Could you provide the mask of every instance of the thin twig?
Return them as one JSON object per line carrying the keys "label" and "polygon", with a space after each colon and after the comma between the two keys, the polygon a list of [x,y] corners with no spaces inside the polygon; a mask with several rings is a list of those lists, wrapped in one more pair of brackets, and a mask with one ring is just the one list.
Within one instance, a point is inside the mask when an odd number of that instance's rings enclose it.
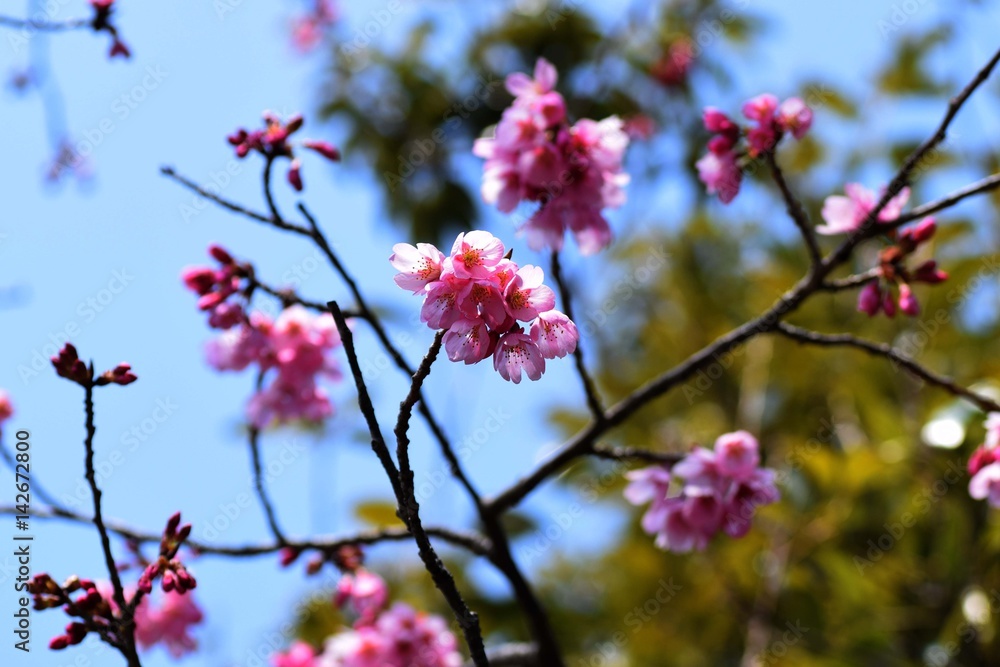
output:
{"label": "thin twig", "polygon": [[602,459],[623,461],[634,460],[663,464],[669,466],[677,463],[683,458],[685,454],[660,452],[633,447],[615,446],[596,444],[592,450],[592,455]]}
{"label": "thin twig", "polygon": [[283,230],[310,237],[310,231],[298,224],[287,222],[279,218],[273,218],[247,208],[206,190],[193,181],[175,172],[172,167],[166,166],[161,168],[161,173],[177,182],[199,195],[231,211],[259,222],[267,224]]}
{"label": "thin twig", "polygon": [[814,230],[801,203],[791,190],[777,161],[774,152],[766,152],[766,159],[771,171],[772,176],[778,186],[786,205],[786,209],[788,214],[800,231],[808,251],[811,266],[815,269],[822,261],[822,257],[817,242]]}
{"label": "thin twig", "polygon": [[850,334],[824,334],[781,322],[775,332],[802,343],[823,346],[845,346],[859,349],[874,355],[883,357],[902,367],[916,377],[928,383],[938,387],[957,397],[967,400],[986,412],[1000,412],[1000,404],[986,396],[980,394],[958,384],[949,378],[934,372],[887,344],[866,340]]}
{"label": "thin twig", "polygon": [[[580,342],[578,341],[573,354],[576,369],[582,383],[585,393],[587,402],[592,416],[599,421],[604,418],[604,408],[596,389],[595,384],[586,367]],[[568,288],[563,277],[558,251],[553,251],[551,257],[552,274],[559,291],[560,301],[566,315],[571,321],[575,321],[573,315],[573,309]]]}
{"label": "thin twig", "polygon": [[283,221],[284,218],[279,211],[276,205],[271,188],[271,181],[272,169],[274,162],[274,156],[267,156],[263,172],[263,191],[268,208],[271,214],[272,219],[276,221]]}
{"label": "thin twig", "polygon": [[840,279],[827,280],[820,285],[820,290],[833,292],[853,289],[864,285],[871,281],[880,277],[881,273],[880,268],[875,268],[863,273],[853,275]]}
{"label": "thin twig", "polygon": [[[489,663],[485,653],[478,615],[469,608],[459,592],[453,577],[434,550],[420,521],[415,499],[409,490],[412,486],[412,471],[408,471],[408,481],[401,480],[403,476],[393,463],[388,448],[382,435],[371,399],[364,381],[353,340],[353,336],[336,302],[331,300],[329,307],[337,325],[355,382],[358,393],[359,407],[367,422],[372,440],[372,446],[390,480],[398,502],[400,518],[404,521],[417,542],[419,554],[435,584],[445,598],[462,628],[473,660],[478,667],[488,667]],[[419,384],[429,371],[434,357],[429,354],[421,366],[422,376],[415,374],[414,384]],[[400,465],[408,465],[405,455],[406,445],[401,443],[398,451],[405,453]],[[404,401],[398,424],[405,423],[403,412],[409,409]],[[419,394],[419,385],[409,392],[415,402]],[[431,351],[440,348],[441,340],[439,335]]]}
{"label": "thin twig", "polygon": [[265,486],[261,462],[259,442],[260,431],[255,425],[248,425],[248,441],[251,457],[255,491],[264,512],[270,531],[279,544],[287,544],[287,540],[282,532],[278,523],[275,510]]}
{"label": "thin twig", "polygon": [[91,362],[88,381],[84,386],[85,392],[86,435],[84,440],[85,452],[85,477],[91,490],[94,510],[93,523],[98,530],[105,562],[113,588],[113,597],[121,612],[122,642],[120,647],[130,667],[139,667],[139,660],[136,651],[134,632],[134,621],[127,605],[124,589],[111,547],[109,532],[104,522],[102,510],[102,493],[97,483],[94,464],[94,439],[96,431],[93,395],[94,388],[93,379],[93,365]]}
{"label": "thin twig", "polygon": [[963,200],[976,195],[990,192],[1000,187],[1000,174],[994,174],[981,180],[959,189],[940,199],[927,203],[899,216],[894,220],[881,223],[881,227],[891,229],[951,207]]}
{"label": "thin twig", "polygon": [[[273,554],[288,546],[301,551],[310,550],[330,552],[349,545],[372,545],[384,542],[405,541],[413,537],[406,527],[399,527],[362,532],[352,535],[338,537],[328,536],[318,536],[303,540],[289,539],[284,545],[276,542],[241,545],[217,545],[206,543],[190,538],[184,544],[197,554],[230,557],[254,557]],[[489,541],[474,533],[463,532],[439,526],[425,526],[425,530],[430,536],[479,556],[489,557],[491,546]],[[109,532],[140,544],[160,544],[162,533],[144,532],[122,523],[105,520],[105,525]],[[32,508],[29,514],[36,518],[46,520],[62,520],[89,525],[93,524],[93,518],[69,510],[50,508],[46,509]],[[0,506],[0,514],[10,515],[19,514],[15,506]]]}

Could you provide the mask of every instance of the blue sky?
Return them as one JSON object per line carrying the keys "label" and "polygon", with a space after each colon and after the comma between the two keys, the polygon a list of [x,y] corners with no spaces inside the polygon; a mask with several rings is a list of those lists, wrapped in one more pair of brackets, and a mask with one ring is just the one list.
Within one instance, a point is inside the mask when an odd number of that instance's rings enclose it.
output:
{"label": "blue sky", "polygon": [[[4,212],[0,217],[0,285],[17,289],[0,314],[3,344],[0,384],[12,394],[18,412],[11,427],[32,430],[32,472],[58,497],[76,498],[83,465],[81,392],[43,367],[37,375],[23,373],[68,331],[83,355],[94,358],[99,369],[129,360],[141,380],[128,388],[112,387],[97,394],[97,462],[104,465],[105,514],[155,532],[179,508],[204,540],[215,522],[220,544],[268,539],[256,502],[227,518],[240,497],[251,492],[248,458],[237,427],[252,381],[248,375],[219,375],[206,370],[201,349],[210,332],[177,278],[182,266],[206,262],[205,245],[218,241],[241,257],[254,259],[263,278],[278,283],[287,275],[303,275],[301,291],[315,300],[350,299],[309,245],[211,207],[186,216],[193,197],[157,173],[164,163],[202,183],[218,182],[226,197],[261,209],[258,161],[236,162],[222,138],[238,126],[256,126],[261,109],[313,112],[322,75],[322,57],[297,57],[287,45],[287,20],[298,5],[227,0],[231,9],[220,16],[212,2],[139,3],[122,0],[117,20],[135,55],[131,61],[106,61],[106,36],[72,32],[50,40],[52,67],[64,94],[70,130],[97,143],[92,158],[97,176],[86,186],[45,187],[42,177],[49,151],[38,97],[3,92],[0,107],[7,156],[0,164]],[[718,106],[735,109],[741,100],[765,89],[789,95],[803,78],[824,78],[859,91],[888,48],[878,21],[891,21],[894,2],[795,3],[759,0],[733,6],[779,17],[759,51],[737,61],[739,88],[722,93]],[[472,473],[485,493],[504,487],[557,440],[542,420],[547,408],[578,396],[570,361],[552,363],[542,382],[517,386],[503,382],[490,368],[440,364],[428,381],[428,395],[455,440],[475,439],[493,420],[501,423],[471,458]],[[363,438],[360,419],[346,407],[322,436],[282,430],[264,437],[264,451],[275,473],[269,485],[287,533],[345,532],[357,527],[349,509],[353,501],[388,496],[387,485]],[[250,653],[264,651],[310,586],[297,569],[280,573],[272,558],[236,562],[205,558],[193,563],[208,621],[200,633],[203,650],[185,662],[192,665],[253,665]],[[411,314],[419,304],[395,288],[386,258],[396,239],[381,213],[372,173],[353,173],[308,155],[305,160],[306,199],[374,302]],[[99,577],[104,568],[95,532],[65,524],[35,522],[34,571]],[[44,648],[65,622],[60,613],[35,614],[33,651],[28,662],[4,640],[0,652],[3,664],[46,666],[113,664],[93,643],[59,654]],[[941,67],[960,76],[973,71],[996,46],[984,26],[995,25],[999,10],[982,8],[977,22]],[[590,507],[557,548],[599,548],[599,534],[628,519],[619,512]],[[424,503],[428,523],[471,516],[455,486],[446,484],[430,493]],[[390,369],[368,379],[387,421],[406,390],[402,377]],[[443,467],[421,426],[414,445],[417,480],[435,480]],[[571,499],[549,488],[529,503],[544,524],[566,509]],[[931,21],[948,7],[925,1],[890,38]],[[23,66],[26,52],[0,33],[0,65],[5,70]],[[958,127],[958,136],[997,123],[974,102]],[[364,22],[379,3],[343,2],[344,21]],[[859,136],[887,131],[899,119],[891,114],[870,114]],[[396,39],[418,12],[414,3],[376,39]],[[420,328],[404,351],[412,361],[421,357],[433,334]],[[15,605],[5,570],[0,566],[0,619]],[[361,359],[377,362],[378,349],[363,325],[358,331]],[[513,242],[520,256],[532,256],[497,215],[490,228]],[[906,125],[929,130],[940,109],[903,118]],[[336,141],[332,128],[307,121],[301,134]],[[86,14],[83,1],[59,3],[58,19]],[[383,558],[414,557],[411,545],[378,549]],[[291,212],[294,201],[283,182],[277,188],[283,209]],[[158,649],[143,662],[151,667],[168,664],[170,660]],[[625,208],[612,218],[643,220],[642,212]],[[673,194],[669,186],[655,204],[668,212]],[[774,206],[771,200],[750,197],[738,206]],[[348,386],[334,389],[341,405],[350,406]],[[12,484],[0,483],[0,503],[13,497]],[[475,572],[499,591],[484,567]],[[78,508],[88,512],[90,498],[83,492]],[[405,331],[405,318],[398,318],[394,331]]]}

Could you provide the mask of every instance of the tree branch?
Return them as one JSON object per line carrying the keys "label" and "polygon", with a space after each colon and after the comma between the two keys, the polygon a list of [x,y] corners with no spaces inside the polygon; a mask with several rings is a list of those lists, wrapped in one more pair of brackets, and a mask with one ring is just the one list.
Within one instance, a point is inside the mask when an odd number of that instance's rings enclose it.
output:
{"label": "tree branch", "polygon": [[764,155],[770,168],[772,176],[780,191],[785,202],[787,213],[798,228],[803,238],[809,255],[811,267],[814,269],[820,265],[822,258],[817,242],[814,230],[802,205],[791,190],[777,162],[774,152],[770,151]]}
{"label": "tree branch", "polygon": [[[587,370],[584,359],[581,345],[579,340],[573,353],[573,355],[577,372],[581,380],[585,393],[587,402],[592,416],[599,421],[604,418],[604,409],[598,394],[593,380]],[[559,291],[560,299],[565,315],[574,322],[573,309],[568,288],[563,278],[558,251],[553,251],[551,257],[552,274]]]}
{"label": "tree branch", "polygon": [[785,323],[779,323],[775,332],[798,342],[821,346],[844,346],[862,350],[870,354],[881,356],[902,367],[916,377],[970,402],[986,412],[1000,412],[1000,404],[989,398],[957,384],[949,378],[935,373],[914,360],[888,345],[856,337],[850,334],[824,334]]}

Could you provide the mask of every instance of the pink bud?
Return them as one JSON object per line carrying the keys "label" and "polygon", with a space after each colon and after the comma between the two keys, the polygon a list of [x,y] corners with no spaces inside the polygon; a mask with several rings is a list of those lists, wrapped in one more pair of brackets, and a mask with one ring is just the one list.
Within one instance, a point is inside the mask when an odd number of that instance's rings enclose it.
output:
{"label": "pink bud", "polygon": [[905,283],[900,285],[899,290],[899,307],[904,313],[910,316],[917,316],[920,311],[919,303],[913,294],[911,288]]}
{"label": "pink bud", "polygon": [[109,53],[109,57],[112,58],[117,56],[121,56],[125,58],[130,58],[131,53],[127,46],[123,42],[116,38],[113,43]]}
{"label": "pink bud", "polygon": [[341,157],[339,150],[334,146],[328,142],[312,140],[303,141],[303,146],[319,153],[329,160],[334,161],[339,161]]}
{"label": "pink bud", "polygon": [[172,571],[168,570],[163,575],[161,585],[163,592],[171,592],[177,587],[177,579],[175,575]]}
{"label": "pink bud", "polygon": [[914,243],[918,245],[932,238],[936,230],[936,226],[935,219],[932,217],[925,218],[913,228],[911,232]]}
{"label": "pink bud", "polygon": [[168,537],[173,537],[176,533],[177,528],[180,522],[181,516],[181,512],[177,512],[170,516],[165,528],[164,535]]}
{"label": "pink bud", "polygon": [[710,139],[707,146],[711,152],[717,155],[722,155],[727,153],[732,149],[735,144],[735,140],[732,136],[726,135],[717,135]]}
{"label": "pink bud", "polygon": [[705,128],[710,132],[717,133],[728,133],[736,128],[735,124],[730,120],[726,114],[713,107],[706,107],[703,112],[703,120]]}
{"label": "pink bud", "polygon": [[993,463],[997,460],[997,450],[984,447],[980,447],[973,453],[968,462],[968,471],[970,475],[974,475],[980,471],[984,467]]}
{"label": "pink bud", "polygon": [[220,246],[215,244],[211,244],[208,249],[210,255],[219,262],[224,265],[230,265],[234,263],[232,256],[224,249]]}
{"label": "pink bud", "polygon": [[300,114],[294,114],[285,125],[286,136],[296,132],[304,123],[304,117]]}
{"label": "pink bud", "polygon": [[937,263],[933,260],[928,260],[917,268],[914,273],[914,280],[920,282],[931,284],[937,284],[943,282],[949,278],[948,273],[937,268]]}
{"label": "pink bud", "polygon": [[232,146],[237,146],[245,142],[248,138],[248,134],[246,130],[242,128],[240,128],[232,134],[227,136],[227,140]]}
{"label": "pink bud", "polygon": [[882,299],[882,295],[877,281],[872,281],[865,285],[859,294],[857,306],[858,311],[865,313],[870,317],[878,313],[881,308]]}
{"label": "pink bud", "polygon": [[50,650],[61,650],[67,648],[69,644],[69,638],[63,635],[55,637],[50,641],[49,646]]}
{"label": "pink bud", "polygon": [[882,309],[888,318],[894,318],[897,311],[896,303],[888,289],[886,290],[882,300]]}
{"label": "pink bud", "polygon": [[742,112],[748,119],[764,123],[769,122],[773,117],[775,111],[778,105],[778,100],[774,95],[767,93],[756,96],[745,102],[742,108]]}
{"label": "pink bud", "polygon": [[211,291],[215,284],[215,272],[207,267],[192,267],[184,270],[181,275],[182,280],[187,288],[195,292],[200,295],[204,295]]}
{"label": "pink bud", "polygon": [[287,567],[296,561],[301,554],[301,550],[291,547],[285,547],[279,551],[279,563],[281,567]]}
{"label": "pink bud", "polygon": [[287,173],[287,177],[288,181],[296,191],[303,191],[303,183],[301,177],[299,161],[297,159],[292,161],[291,165]]}

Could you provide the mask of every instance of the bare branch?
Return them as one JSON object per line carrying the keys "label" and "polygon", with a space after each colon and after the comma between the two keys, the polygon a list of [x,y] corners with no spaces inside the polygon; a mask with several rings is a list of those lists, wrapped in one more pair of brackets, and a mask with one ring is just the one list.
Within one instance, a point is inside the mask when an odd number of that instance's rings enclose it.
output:
{"label": "bare branch", "polygon": [[773,178],[778,186],[786,205],[787,212],[800,231],[808,251],[811,265],[814,269],[819,266],[822,260],[814,230],[802,205],[791,190],[777,162],[774,152],[770,151],[765,156]]}
{"label": "bare branch", "polygon": [[798,327],[785,323],[780,323],[774,332],[799,342],[821,346],[844,346],[862,350],[870,354],[887,358],[889,361],[902,367],[916,377],[970,402],[986,412],[1000,412],[1000,404],[990,398],[959,385],[949,378],[935,373],[914,360],[888,345],[856,337],[850,334],[825,334]]}

